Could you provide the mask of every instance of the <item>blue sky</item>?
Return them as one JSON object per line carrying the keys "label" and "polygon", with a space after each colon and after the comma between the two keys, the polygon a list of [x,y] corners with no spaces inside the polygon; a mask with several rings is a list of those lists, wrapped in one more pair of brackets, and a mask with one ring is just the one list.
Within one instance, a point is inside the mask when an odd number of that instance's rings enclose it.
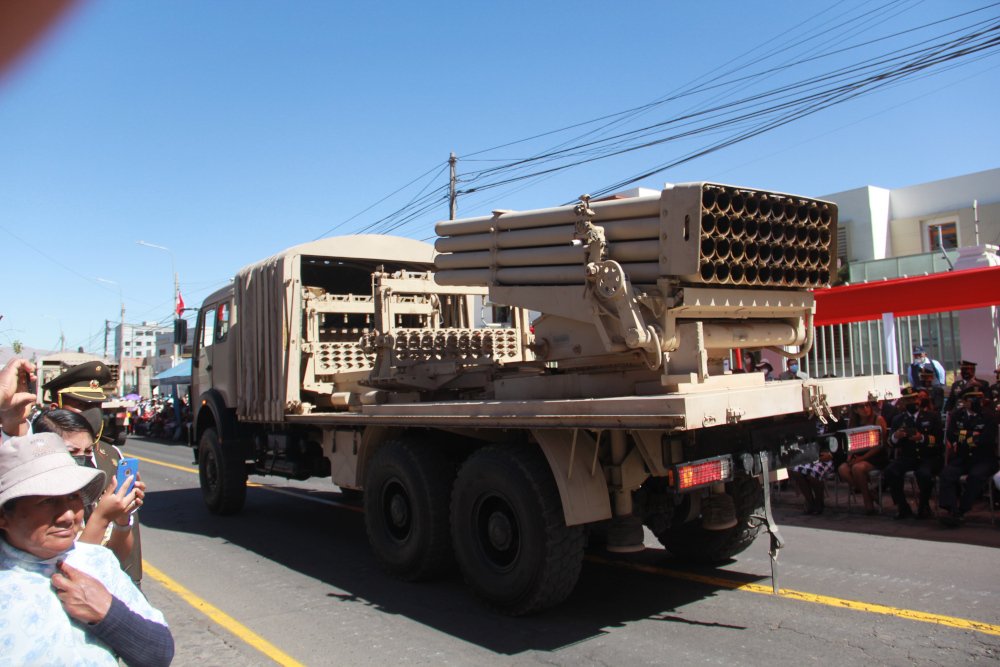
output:
{"label": "blue sky", "polygon": [[[171,308],[171,256],[136,244],[139,239],[171,248],[186,305],[194,306],[246,264],[324,234],[360,232],[417,196],[445,185],[448,152],[459,154],[458,177],[578,140],[591,125],[467,157],[478,151],[646,104],[722,71],[732,70],[713,91],[662,104],[617,126],[621,132],[837,69],[1000,16],[997,6],[893,39],[890,34],[988,5],[986,1],[703,2],[293,2],[158,0],[98,0],[82,3],[0,81],[0,242],[6,252],[0,342],[55,349],[62,329],[68,347],[102,351],[104,320],[119,320],[119,285],[129,322],[166,320]],[[656,188],[668,182],[710,180],[818,196],[868,184],[898,187],[999,167],[1000,49],[955,61],[963,66],[905,80],[635,183]],[[557,205],[662,164],[728,135],[718,132],[657,145],[523,182],[459,197],[459,215]],[[442,200],[397,230],[412,238],[430,239],[434,222],[448,215]],[[765,77],[746,78],[755,71],[821,56]],[[413,186],[352,219],[360,212],[415,178]],[[838,55],[826,53],[867,41]]]}

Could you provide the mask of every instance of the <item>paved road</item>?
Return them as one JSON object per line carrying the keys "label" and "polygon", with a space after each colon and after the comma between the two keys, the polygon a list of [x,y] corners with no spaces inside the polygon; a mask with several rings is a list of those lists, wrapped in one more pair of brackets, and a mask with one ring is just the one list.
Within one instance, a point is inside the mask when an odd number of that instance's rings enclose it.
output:
{"label": "paved road", "polygon": [[466,592],[458,574],[433,583],[407,584],[388,579],[371,561],[360,512],[320,479],[304,483],[269,479],[249,490],[246,510],[237,517],[214,517],[204,509],[189,448],[133,439],[125,449],[143,459],[141,470],[150,490],[142,515],[144,558],[158,576],[147,575],[143,589],[168,618],[177,642],[176,665],[371,664],[432,665],[751,664],[790,665],[834,662],[839,665],[996,664],[1000,654],[1000,531],[983,521],[954,532],[932,525],[898,525],[887,518],[841,513],[826,517],[801,517],[791,500],[778,508],[788,546],[781,554],[781,597],[771,596],[766,539],[761,539],[723,569],[686,570],[656,547],[626,559],[610,560],[598,551],[588,557],[576,590],[563,606],[529,618],[510,619],[488,611]]}

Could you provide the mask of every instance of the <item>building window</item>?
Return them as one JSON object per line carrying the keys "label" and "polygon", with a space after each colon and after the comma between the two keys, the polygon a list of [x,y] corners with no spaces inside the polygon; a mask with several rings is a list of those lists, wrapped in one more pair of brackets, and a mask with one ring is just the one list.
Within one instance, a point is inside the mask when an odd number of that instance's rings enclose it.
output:
{"label": "building window", "polygon": [[925,244],[927,252],[932,252],[937,250],[942,247],[947,250],[958,248],[957,226],[957,222],[953,220],[937,220],[925,223]]}

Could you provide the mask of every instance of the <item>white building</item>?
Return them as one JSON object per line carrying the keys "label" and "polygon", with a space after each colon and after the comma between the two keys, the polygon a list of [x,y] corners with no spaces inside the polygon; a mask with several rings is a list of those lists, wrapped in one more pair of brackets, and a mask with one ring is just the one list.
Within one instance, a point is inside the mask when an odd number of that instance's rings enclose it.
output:
{"label": "white building", "polygon": [[156,338],[158,334],[164,334],[169,333],[172,337],[173,325],[164,326],[154,322],[145,322],[141,324],[124,323],[115,327],[114,357],[124,359],[157,356],[157,349]]}
{"label": "white building", "polygon": [[[994,169],[892,190],[871,185],[820,197],[837,203],[839,208],[838,255],[842,263],[841,277],[852,283],[934,273],[951,270],[998,265],[997,246],[1000,241],[1000,169]],[[886,325],[896,341],[897,365],[886,364],[894,368],[904,368],[909,361],[911,344],[923,344],[952,371],[962,358],[977,362],[980,376],[989,378],[1000,361],[1000,308],[992,307],[898,319],[894,322],[879,322],[870,337],[887,341]]]}
{"label": "white building", "polygon": [[[1000,243],[1000,168],[935,181],[891,190],[871,185],[820,197],[838,203],[841,232],[837,241],[847,240],[844,248],[838,248],[838,254],[851,263],[939,252],[938,241],[942,241],[945,249]],[[978,203],[978,239],[976,231],[974,202]]]}

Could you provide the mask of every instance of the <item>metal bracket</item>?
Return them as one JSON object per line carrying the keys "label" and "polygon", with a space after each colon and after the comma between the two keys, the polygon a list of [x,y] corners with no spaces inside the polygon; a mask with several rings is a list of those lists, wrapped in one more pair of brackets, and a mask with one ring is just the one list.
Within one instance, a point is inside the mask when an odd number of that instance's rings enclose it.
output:
{"label": "metal bracket", "polygon": [[659,336],[652,325],[647,326],[638,310],[636,297],[624,270],[618,262],[610,260],[600,262],[591,262],[586,265],[588,291],[597,301],[595,312],[595,322],[608,350],[612,351],[613,335],[621,341],[627,348],[641,350],[645,355],[647,364],[653,371],[662,365],[662,350]]}
{"label": "metal bracket", "polygon": [[826,394],[822,392],[822,387],[818,385],[804,385],[803,389],[806,394],[804,398],[809,415],[814,416],[824,425],[836,420],[836,416],[829,404]]}
{"label": "metal bracket", "polygon": [[586,294],[595,298],[594,320],[606,349],[613,352],[616,343],[623,344],[626,348],[641,350],[645,355],[647,365],[655,371],[662,363],[661,341],[654,327],[646,325],[638,309],[638,297],[635,293],[624,270],[618,262],[607,259],[607,242],[603,227],[594,224],[595,211],[591,208],[589,195],[581,195],[580,202],[574,209],[577,219],[575,226],[574,239],[582,243],[586,250],[585,268],[587,279]]}
{"label": "metal bracket", "polygon": [[727,409],[726,418],[727,416],[727,423],[732,424],[736,424],[740,422],[742,418],[745,414],[744,410],[738,407],[731,407]]}

